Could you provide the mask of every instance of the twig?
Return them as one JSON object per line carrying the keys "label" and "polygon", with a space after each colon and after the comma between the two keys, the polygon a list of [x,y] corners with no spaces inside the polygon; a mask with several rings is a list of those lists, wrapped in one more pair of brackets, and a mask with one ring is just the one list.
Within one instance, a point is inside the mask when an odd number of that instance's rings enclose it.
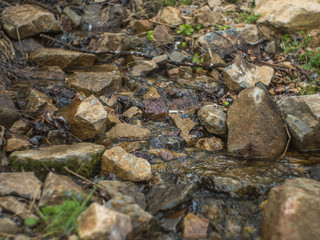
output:
{"label": "twig", "polygon": [[99,183],[95,183],[78,174],[71,170],[66,167],[64,167],[65,170],[77,177],[84,181],[89,183],[90,184],[94,187],[97,185],[98,187],[99,188],[104,189],[99,185],[98,184]]}
{"label": "twig", "polygon": [[291,139],[291,135],[288,129],[287,124],[285,124],[285,128],[288,136],[288,140],[285,148],[283,153],[280,157],[278,161],[280,161],[285,155],[288,149]]}

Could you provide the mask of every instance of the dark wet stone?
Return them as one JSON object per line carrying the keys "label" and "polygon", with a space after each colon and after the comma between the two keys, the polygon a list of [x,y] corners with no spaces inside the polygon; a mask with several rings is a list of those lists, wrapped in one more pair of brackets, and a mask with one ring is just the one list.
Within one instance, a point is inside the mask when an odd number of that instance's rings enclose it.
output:
{"label": "dark wet stone", "polygon": [[155,214],[159,211],[164,211],[172,209],[190,200],[192,196],[192,192],[193,186],[192,184],[178,184],[180,185],[175,185],[168,188],[163,188],[165,189],[155,187],[151,189],[151,191],[148,195],[148,210],[151,214]]}
{"label": "dark wet stone", "polygon": [[145,118],[156,121],[161,121],[165,118],[166,118],[168,113],[168,109],[165,103],[162,98],[149,98],[143,100],[144,110],[143,108]]}
{"label": "dark wet stone", "polygon": [[159,148],[166,148],[172,150],[181,150],[185,145],[185,141],[182,137],[178,136],[168,136],[160,135],[150,140],[150,147]]}

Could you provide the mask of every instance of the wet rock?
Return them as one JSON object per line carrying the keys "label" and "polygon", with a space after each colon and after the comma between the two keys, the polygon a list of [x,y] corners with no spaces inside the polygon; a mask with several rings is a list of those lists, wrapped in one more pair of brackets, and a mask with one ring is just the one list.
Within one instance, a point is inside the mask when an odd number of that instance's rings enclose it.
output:
{"label": "wet rock", "polygon": [[20,232],[21,230],[19,226],[14,222],[7,218],[0,218],[0,232],[3,234],[16,234]]}
{"label": "wet rock", "polygon": [[186,154],[172,151],[173,150],[163,149],[152,148],[147,151],[152,154],[162,158],[163,159],[167,161],[171,161],[171,160],[187,156]]}
{"label": "wet rock", "polygon": [[117,81],[121,81],[121,77],[118,75],[114,73],[110,72],[75,72],[68,80],[68,84],[76,89],[77,91],[89,96],[92,94],[96,96],[105,95],[112,93],[114,87],[113,86]]}
{"label": "wet rock", "polygon": [[122,147],[125,151],[130,153],[133,152],[140,150],[147,147],[148,145],[149,147],[149,143],[146,141],[134,141],[132,142],[122,142],[116,145],[117,146],[118,146]]}
{"label": "wet rock", "polygon": [[210,104],[202,107],[200,111],[198,113],[198,117],[202,125],[206,128],[209,133],[217,134],[218,135],[222,135],[226,134],[226,128],[227,114],[223,111],[224,109],[223,107],[217,104]]}
{"label": "wet rock", "polygon": [[153,26],[153,22],[152,24],[149,20],[137,20],[133,22],[132,26],[135,32],[137,33],[141,33],[146,32],[150,30],[152,30]]}
{"label": "wet rock", "polygon": [[190,134],[191,129],[197,125],[190,119],[191,118],[185,117],[181,114],[177,113],[170,113],[169,115],[174,122],[177,127],[181,130],[180,136],[184,138],[188,146],[190,146],[194,144],[198,139],[198,138],[196,135]]}
{"label": "wet rock", "polygon": [[6,91],[0,91],[0,125],[1,125],[9,129],[20,117],[20,116],[13,103],[8,92]]}
{"label": "wet rock", "polygon": [[62,49],[54,48],[43,48],[35,50],[29,57],[29,60],[35,64],[42,66],[58,66],[62,68],[62,69],[69,68],[89,67],[93,65],[96,57],[94,54],[91,54]]}
{"label": "wet rock", "polygon": [[210,138],[205,138],[199,139],[195,146],[197,148],[203,149],[209,151],[218,151],[223,149],[224,148],[224,144],[222,140],[218,138],[214,137]]}
{"label": "wet rock", "polygon": [[40,112],[52,113],[58,110],[54,105],[52,102],[52,99],[43,93],[33,89],[29,90],[28,101],[26,108],[29,111],[33,113]]}
{"label": "wet rock", "polygon": [[21,135],[14,134],[7,140],[6,145],[6,150],[7,152],[11,152],[15,151],[22,150],[29,148],[31,145],[31,144],[27,138]]}
{"label": "wet rock", "polygon": [[123,33],[104,33],[99,39],[98,41],[99,49],[108,51],[109,50],[127,51],[128,50],[134,49],[139,46],[143,44],[143,39],[138,37],[133,36]]}
{"label": "wet rock", "polygon": [[28,199],[32,199],[36,198],[38,201],[40,198],[41,188],[42,184],[40,180],[39,179],[35,177],[33,172],[20,172],[10,173],[2,172],[4,173],[0,173],[0,194],[3,196],[9,195],[13,195]]}
{"label": "wet rock", "polygon": [[48,142],[52,145],[61,145],[66,144],[66,137],[64,136],[63,135],[59,130],[50,130],[47,135],[47,138]]}
{"label": "wet rock", "polygon": [[193,190],[193,185],[191,184],[185,185],[187,184],[179,184],[167,188],[163,188],[153,187],[149,193],[148,196],[148,210],[151,214],[155,214],[159,211],[164,211],[172,209],[188,201],[192,198]]}
{"label": "wet rock", "polygon": [[19,134],[23,134],[27,133],[30,129],[29,125],[23,120],[19,119],[21,120],[16,121],[12,126],[11,125],[10,132]]}
{"label": "wet rock", "polygon": [[[223,59],[227,55],[237,51],[237,47],[244,50],[253,48],[251,46],[247,46],[248,42],[255,42],[259,40],[260,36],[258,28],[254,25],[247,25],[243,27],[232,28],[224,31],[219,31],[218,33],[214,32],[214,31],[200,37],[197,39],[196,44],[200,46],[203,50],[208,51],[210,48],[212,52],[219,54]],[[225,38],[229,39],[230,41],[226,40]],[[222,38],[221,34],[224,36]]]}
{"label": "wet rock", "polygon": [[92,138],[100,134],[104,131],[107,124],[108,115],[103,106],[97,98],[92,95],[85,99],[78,105],[75,113],[72,120],[71,125],[72,126],[71,130],[74,135],[83,140],[87,139]]}
{"label": "wet rock", "polygon": [[114,199],[114,198],[121,199],[126,199],[130,200],[131,203],[135,203],[139,205],[142,209],[146,209],[146,203],[144,194],[137,191],[137,188],[135,184],[131,182],[127,182],[113,181],[104,180],[99,182],[99,186],[103,188],[106,192],[109,198]]}
{"label": "wet rock", "polygon": [[161,98],[147,98],[149,99],[145,99],[142,101],[143,107],[143,111],[144,117],[150,120],[157,121],[161,121],[165,119],[167,117],[168,111],[167,107],[163,99]]}
{"label": "wet rock", "polygon": [[5,30],[9,36],[15,39],[22,39],[27,37],[36,35],[40,33],[53,32],[57,32],[61,30],[57,22],[53,13],[36,5],[25,4],[27,5],[21,5],[5,8],[2,14],[2,17],[4,25],[3,26]]}
{"label": "wet rock", "polygon": [[185,145],[185,142],[183,138],[179,136],[171,136],[159,135],[155,138],[151,139],[150,143],[151,147],[158,148],[164,148],[172,150],[177,151],[181,150]]}
{"label": "wet rock", "polygon": [[155,98],[159,98],[161,97],[158,92],[156,88],[154,87],[149,87],[148,91],[147,92],[143,97],[143,99]]}
{"label": "wet rock", "polygon": [[273,76],[274,72],[273,68],[266,66],[259,67],[252,64],[246,61],[243,57],[238,55],[235,59],[234,63],[226,68],[223,73],[224,78],[225,80],[225,84],[229,90],[234,91],[240,91],[243,89],[250,87],[255,86],[256,83],[261,82],[267,86],[269,85]]}
{"label": "wet rock", "polygon": [[267,92],[258,87],[252,87],[242,91],[229,109],[227,121],[228,131],[228,153],[235,156],[239,156],[247,158],[274,159],[280,156],[284,151],[287,141],[287,136],[280,113],[275,103],[270,98]]}
{"label": "wet rock", "polygon": [[193,239],[206,238],[209,225],[209,220],[204,218],[201,218],[191,213],[190,213],[184,218],[183,223],[183,237],[189,239]]}
{"label": "wet rock", "polygon": [[270,30],[280,33],[284,31],[294,33],[303,30],[310,30],[319,28],[320,24],[320,5],[319,1],[315,0],[311,0],[306,4],[298,0],[274,0],[266,0],[268,1],[257,0],[255,4],[256,6],[254,10],[255,14],[260,14],[260,18],[258,20],[258,24],[265,26]]}
{"label": "wet rock", "polygon": [[41,147],[37,150],[29,150],[19,151],[13,152],[9,157],[11,167],[12,165],[15,169],[19,169],[22,167],[26,170],[31,170],[35,171],[39,175],[43,175],[49,171],[47,170],[53,168],[57,172],[65,172],[64,167],[66,166],[71,170],[76,172],[85,177],[89,177],[93,175],[97,168],[97,164],[100,162],[101,156],[104,150],[104,146],[91,143],[79,143],[71,145],[60,145],[45,147]]}
{"label": "wet rock", "polygon": [[301,151],[305,151],[320,150],[320,141],[319,137],[320,133],[320,94],[314,94],[316,95],[294,96],[288,97],[283,99],[279,105],[279,106],[285,117],[285,120],[288,126],[293,142],[294,146]]}
{"label": "wet rock", "polygon": [[133,235],[137,235],[141,232],[148,229],[148,225],[152,219],[153,217],[152,215],[142,209],[136,204],[132,204],[125,201],[123,200],[113,199],[108,201],[105,205],[107,207],[115,211],[120,212],[130,217],[131,223],[132,225]]}
{"label": "wet rock", "polygon": [[303,178],[288,179],[283,185],[272,188],[269,194],[268,202],[263,212],[263,230],[262,238],[263,240],[272,239],[280,239],[278,240],[291,239],[299,240],[306,239],[318,239],[320,232],[319,226],[320,206],[320,183],[314,180]]}
{"label": "wet rock", "polygon": [[92,203],[89,208],[82,212],[77,221],[78,221],[79,235],[81,239],[88,240],[102,239],[117,240],[121,240],[130,239],[132,232],[132,226],[130,221],[130,217],[126,215],[109,209],[96,203]]}
{"label": "wet rock", "polygon": [[112,140],[112,141],[119,140],[134,140],[132,139],[142,140],[150,138],[152,135],[150,131],[137,125],[132,125],[124,123],[121,123],[117,124],[113,127],[105,134],[104,138],[108,138]]}
{"label": "wet rock", "polygon": [[41,198],[39,202],[39,206],[42,207],[53,204],[61,204],[67,197],[72,198],[73,196],[80,200],[81,199],[85,198],[85,192],[83,191],[81,186],[72,181],[71,177],[55,174],[51,172],[50,171],[46,178],[43,186],[43,190]]}
{"label": "wet rock", "polygon": [[207,5],[202,7],[195,12],[195,17],[194,15],[195,21],[198,25],[199,24],[204,27],[214,26],[216,24],[224,24],[225,22],[223,16],[220,12],[217,12],[210,10],[209,5],[208,7]]}
{"label": "wet rock", "polygon": [[145,76],[149,73],[153,71],[158,68],[158,65],[152,60],[142,60],[138,62],[137,65],[133,66],[131,70],[131,75],[135,77],[141,76]]}
{"label": "wet rock", "polygon": [[134,118],[138,118],[138,119],[142,117],[142,111],[137,107],[135,106],[130,108],[121,115],[124,117],[130,119]]}
{"label": "wet rock", "polygon": [[158,21],[171,26],[171,27],[175,27],[179,26],[183,24],[183,21],[181,17],[180,16],[180,11],[177,9],[169,6],[164,8],[159,12],[158,17]]}
{"label": "wet rock", "polygon": [[28,204],[25,203],[20,201],[13,197],[7,196],[9,197],[0,197],[0,207],[6,211],[15,214],[13,215],[17,215],[23,219],[30,218],[28,217],[38,219],[38,217],[32,213],[29,209],[29,208]]}
{"label": "wet rock", "polygon": [[135,156],[126,152],[120,147],[115,147],[104,152],[102,157],[101,168],[101,172],[106,175],[112,173],[118,176],[121,180],[136,181],[136,182],[143,181],[149,181],[152,177],[151,173],[151,169],[150,165],[147,160]]}

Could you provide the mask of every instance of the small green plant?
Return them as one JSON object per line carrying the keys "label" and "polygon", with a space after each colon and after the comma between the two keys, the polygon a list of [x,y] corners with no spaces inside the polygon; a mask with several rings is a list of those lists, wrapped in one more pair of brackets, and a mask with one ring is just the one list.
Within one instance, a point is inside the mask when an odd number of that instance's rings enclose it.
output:
{"label": "small green plant", "polygon": [[189,5],[193,3],[193,0],[181,0],[181,3],[184,5]]}
{"label": "small green plant", "polygon": [[227,107],[231,104],[227,101],[223,102],[224,107]]}
{"label": "small green plant", "polygon": [[249,24],[255,24],[259,18],[260,16],[260,14],[255,14],[251,12],[250,12],[243,11],[238,14],[237,18],[239,22],[245,22]]}
{"label": "small green plant", "polygon": [[217,31],[224,31],[230,29],[230,26],[228,25],[224,25],[216,24],[215,27]]}
{"label": "small green plant", "polygon": [[194,28],[189,24],[182,24],[184,25],[180,25],[178,30],[177,31],[178,34],[182,33],[183,34],[187,36],[189,36],[194,32]]}
{"label": "small green plant", "polygon": [[154,34],[155,31],[154,30],[150,30],[149,32],[148,30],[147,36],[147,40],[151,41],[155,41]]}
{"label": "small green plant", "polygon": [[40,217],[40,223],[38,223],[38,220],[34,218],[29,218],[25,219],[25,224],[31,227],[33,227],[39,224],[39,227],[43,226],[45,232],[51,235],[59,235],[61,234],[66,235],[71,233],[75,233],[78,231],[77,226],[77,219],[81,212],[87,208],[87,204],[90,199],[97,188],[98,183],[85,199],[77,198],[76,195],[72,195],[71,200],[70,197],[62,202],[62,204],[46,206],[40,209],[36,207],[37,212]]}
{"label": "small green plant", "polygon": [[[172,6],[172,7],[176,6],[177,2],[176,0],[157,0],[157,1],[159,5],[163,5]],[[193,3],[193,0],[181,0],[181,3],[184,5],[189,5]]]}
{"label": "small green plant", "polygon": [[[199,58],[199,56],[197,53],[193,56],[192,61],[194,63],[200,64],[204,62],[204,57]],[[197,71],[202,70],[202,68],[200,67],[195,67],[196,72]]]}

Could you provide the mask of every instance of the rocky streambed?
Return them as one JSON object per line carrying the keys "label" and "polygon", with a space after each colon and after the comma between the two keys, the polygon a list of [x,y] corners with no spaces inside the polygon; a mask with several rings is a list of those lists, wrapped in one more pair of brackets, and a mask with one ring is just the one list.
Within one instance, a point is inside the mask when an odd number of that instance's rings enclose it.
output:
{"label": "rocky streambed", "polygon": [[[295,18],[282,13],[283,19],[269,17],[280,10],[280,1],[255,1],[255,9],[251,1],[222,1],[194,2],[189,5],[176,3],[175,7],[153,2],[61,1],[43,1],[2,3],[3,34],[1,39],[0,146],[0,237],[4,239],[258,239],[318,239],[319,231],[320,109],[320,96],[318,92],[319,69],[302,70],[295,54],[279,50],[281,34],[292,33],[297,51],[316,51],[319,45],[317,28],[320,24],[313,18],[320,10],[319,4],[311,1],[313,9],[303,24],[295,22],[309,9],[298,1],[281,1],[281,7],[294,9]],[[240,23],[238,12],[260,17],[256,24]],[[308,37],[296,31],[309,27]],[[302,46],[308,40],[308,50]]]}

